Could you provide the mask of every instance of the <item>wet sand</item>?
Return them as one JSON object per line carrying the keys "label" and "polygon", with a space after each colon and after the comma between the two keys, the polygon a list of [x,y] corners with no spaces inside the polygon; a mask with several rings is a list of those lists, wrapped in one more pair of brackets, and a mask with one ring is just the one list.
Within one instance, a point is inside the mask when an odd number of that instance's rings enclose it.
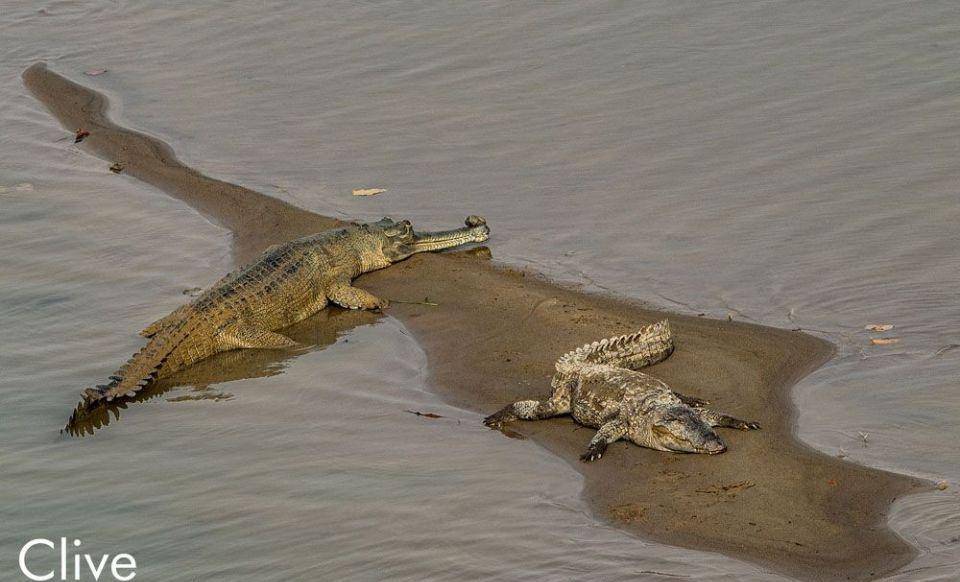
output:
{"label": "wet sand", "polygon": [[[472,410],[491,412],[513,399],[546,394],[553,362],[558,354],[588,341],[631,330],[657,319],[669,317],[677,339],[676,353],[650,371],[683,392],[711,400],[718,409],[762,422],[764,431],[748,433],[723,431],[730,451],[718,457],[665,454],[618,442],[600,462],[588,466],[576,460],[593,431],[576,427],[568,418],[511,427],[567,460],[585,476],[585,496],[600,515],[621,528],[658,541],[730,554],[806,579],[872,579],[908,563],[916,552],[885,525],[889,503],[904,494],[929,488],[926,482],[847,463],[807,448],[794,437],[790,386],[831,357],[832,345],[805,334],[759,326],[663,313],[614,298],[585,294],[558,286],[535,275],[491,263],[480,253],[418,255],[392,268],[363,276],[356,284],[394,300],[415,301],[428,297],[439,306],[397,303],[388,311],[414,333],[428,356],[432,387],[448,401]],[[70,131],[82,128],[92,133],[80,146],[110,163],[122,162],[124,171],[183,201],[234,234],[236,262],[243,263],[268,245],[341,224],[336,219],[320,216],[242,187],[209,178],[179,163],[169,147],[151,137],[113,125],[106,117],[106,98],[48,71],[44,65],[34,65],[23,74],[26,85]],[[463,208],[463,214],[484,213],[482,208]],[[496,246],[496,224],[490,245]]]}

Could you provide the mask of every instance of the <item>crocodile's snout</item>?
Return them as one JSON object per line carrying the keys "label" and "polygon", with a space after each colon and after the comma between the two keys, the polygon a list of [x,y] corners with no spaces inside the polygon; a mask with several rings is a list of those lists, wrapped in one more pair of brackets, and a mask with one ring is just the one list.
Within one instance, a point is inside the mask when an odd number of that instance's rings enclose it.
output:
{"label": "crocodile's snout", "polygon": [[726,445],[722,440],[718,439],[708,441],[705,445],[706,453],[713,455],[722,453],[726,451]]}

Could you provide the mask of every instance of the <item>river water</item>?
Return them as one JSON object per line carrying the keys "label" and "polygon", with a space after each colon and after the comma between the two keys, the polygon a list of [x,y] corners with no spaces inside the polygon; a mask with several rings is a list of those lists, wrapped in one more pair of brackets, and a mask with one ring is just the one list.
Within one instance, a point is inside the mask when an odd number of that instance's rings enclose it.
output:
{"label": "river water", "polygon": [[[326,347],[205,389],[179,388],[124,412],[122,421],[88,439],[61,438],[57,432],[82,388],[112,372],[140,343],[135,331],[185,301],[184,290],[209,285],[232,266],[227,234],[180,204],[76,149],[62,128],[23,87],[18,74],[36,60],[110,96],[115,120],[167,140],[184,161],[213,176],[248,186],[325,214],[352,217],[406,216],[424,228],[454,225],[467,213],[483,213],[495,231],[490,245],[497,260],[535,268],[556,279],[690,313],[812,330],[838,344],[838,357],[795,387],[799,436],[812,446],[856,462],[946,482],[948,489],[899,501],[890,524],[922,553],[896,580],[952,580],[960,566],[960,389],[960,315],[960,206],[960,13],[955,2],[676,1],[544,3],[320,2],[268,6],[260,2],[3,1],[0,8],[0,341],[0,558],[2,579],[16,580],[15,553],[31,537],[78,537],[92,553],[133,553],[142,580],[487,579],[774,579],[770,572],[730,557],[648,543],[595,521],[580,499],[581,478],[574,470],[528,441],[513,441],[481,428],[478,415],[446,406],[425,387],[426,357],[400,324],[389,318],[330,338]],[[389,189],[373,199],[350,196],[360,186]],[[441,419],[418,418],[404,410],[434,411]],[[867,333],[867,324],[893,324],[888,332]],[[889,346],[870,344],[875,337],[900,339]]]}

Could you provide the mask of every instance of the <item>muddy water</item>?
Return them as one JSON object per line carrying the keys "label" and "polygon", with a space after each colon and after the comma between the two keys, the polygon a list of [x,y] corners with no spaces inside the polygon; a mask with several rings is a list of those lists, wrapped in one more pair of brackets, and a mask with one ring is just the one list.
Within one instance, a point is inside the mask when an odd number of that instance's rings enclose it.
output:
{"label": "muddy water", "polygon": [[[960,561],[960,485],[957,293],[960,262],[957,195],[960,15],[951,3],[856,2],[581,3],[551,7],[509,3],[264,6],[253,1],[212,4],[104,2],[7,3],[0,8],[0,157],[0,382],[2,465],[0,552],[6,562],[31,537],[79,536],[91,550],[134,553],[144,579],[352,579],[636,577],[772,578],[767,572],[731,558],[650,544],[596,523],[583,506],[577,473],[534,446],[479,429],[477,416],[444,406],[426,388],[424,355],[396,322],[388,319],[337,336],[336,316],[318,323],[327,334],[316,350],[287,361],[263,362],[229,382],[173,389],[123,413],[122,421],[88,439],[61,439],[56,432],[83,385],[106,375],[139,344],[135,331],[185,300],[184,290],[209,284],[232,265],[226,235],[191,211],[71,147],[59,125],[23,90],[18,74],[36,59],[111,96],[115,120],[164,138],[191,165],[326,214],[365,217],[400,214],[428,227],[443,227],[471,212],[482,212],[495,227],[494,254],[501,261],[532,266],[556,278],[682,311],[817,331],[838,344],[839,356],[796,388],[799,435],[811,445],[858,462],[949,482],[949,489],[898,502],[890,523],[923,553],[897,580],[951,579]],[[348,192],[357,187],[388,187],[379,197],[356,199]],[[894,323],[890,332],[867,334],[865,324]],[[871,346],[870,337],[900,338],[894,345]],[[423,419],[404,410],[432,411],[442,419]]]}

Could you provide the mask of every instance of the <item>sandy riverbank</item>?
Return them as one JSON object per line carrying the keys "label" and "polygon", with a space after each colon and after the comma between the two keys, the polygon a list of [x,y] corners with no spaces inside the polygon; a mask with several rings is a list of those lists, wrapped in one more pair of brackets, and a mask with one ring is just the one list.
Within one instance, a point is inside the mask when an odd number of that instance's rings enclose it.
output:
{"label": "sandy riverbank", "polygon": [[[555,356],[579,344],[629,330],[659,318],[670,317],[677,340],[677,353],[651,371],[682,391],[711,400],[717,408],[762,422],[765,430],[755,433],[723,432],[731,450],[719,457],[669,455],[619,443],[598,464],[584,465],[575,460],[593,431],[576,430],[569,418],[513,427],[564,458],[586,476],[586,495],[598,513],[624,529],[671,544],[714,550],[759,562],[777,570],[812,579],[868,579],[900,567],[911,559],[915,551],[885,526],[885,514],[893,498],[926,485],[910,478],[853,465],[812,451],[795,440],[789,386],[830,358],[832,346],[808,335],[771,328],[682,316],[649,310],[615,299],[582,294],[467,253],[420,255],[390,269],[363,276],[357,284],[392,299],[417,300],[429,296],[439,307],[397,304],[388,312],[414,333],[428,355],[433,388],[447,400],[475,411],[490,412],[515,398],[545,393]],[[109,162],[122,162],[124,171],[183,201],[234,233],[237,262],[244,262],[268,245],[339,224],[335,219],[319,216],[250,190],[207,177],[177,161],[170,147],[150,137],[116,126],[106,118],[106,99],[36,64],[23,74],[27,86],[71,131],[81,127],[92,133],[80,146]],[[463,214],[482,213],[482,208],[464,208]],[[496,247],[496,224],[490,245]]]}

